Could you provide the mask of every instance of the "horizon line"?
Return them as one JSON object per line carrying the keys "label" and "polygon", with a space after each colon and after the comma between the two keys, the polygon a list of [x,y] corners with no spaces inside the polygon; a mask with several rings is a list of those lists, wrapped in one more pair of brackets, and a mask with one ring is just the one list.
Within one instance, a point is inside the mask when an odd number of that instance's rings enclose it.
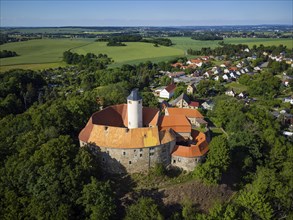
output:
{"label": "horizon line", "polygon": [[69,27],[73,28],[84,27],[88,28],[91,27],[219,27],[224,26],[222,27],[229,26],[292,26],[293,29],[293,24],[226,24],[224,25],[103,25],[99,26],[91,25],[71,25],[53,26],[55,25],[49,26],[24,26],[0,26],[0,28],[45,28],[43,27],[50,28],[64,28]]}

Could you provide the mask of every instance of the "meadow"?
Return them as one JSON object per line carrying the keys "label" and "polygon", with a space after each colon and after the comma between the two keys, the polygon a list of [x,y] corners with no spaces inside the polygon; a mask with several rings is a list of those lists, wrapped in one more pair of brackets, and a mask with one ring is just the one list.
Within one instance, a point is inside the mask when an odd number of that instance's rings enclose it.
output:
{"label": "meadow", "polygon": [[5,45],[0,45],[0,50],[8,50],[15,51],[19,56],[15,57],[5,58],[0,59],[0,70],[3,71],[8,70],[12,68],[21,68],[28,69],[26,68],[36,69],[40,69],[53,67],[57,67],[62,64],[62,55],[64,51],[89,44],[92,40],[81,40],[59,39],[42,39],[38,40],[34,40],[3,44]]}
{"label": "meadow", "polygon": [[156,61],[159,59],[165,58],[167,59],[171,57],[178,56],[183,56],[184,54],[183,50],[177,48],[171,47],[167,47],[163,46],[155,47],[151,43],[131,42],[124,43],[128,46],[122,46],[118,47],[112,46],[113,47],[106,46],[107,42],[93,42],[93,43],[77,48],[70,50],[73,52],[81,54],[85,54],[89,52],[97,54],[102,53],[106,54],[113,59],[114,59],[115,63],[123,63],[132,62],[137,63],[143,60],[147,60]]}
{"label": "meadow", "polygon": [[[293,40],[291,39],[281,39],[261,38],[226,38],[225,37],[224,42],[228,44],[245,44],[251,47],[254,45],[260,46],[258,45],[262,44],[265,46],[278,45],[282,44],[288,48],[291,49],[293,48]],[[193,40],[189,37],[170,37],[170,38],[175,45],[171,46],[185,51],[190,48],[195,50],[199,50],[204,47],[208,47],[213,48],[218,47],[220,41],[205,41]]]}
{"label": "meadow", "polygon": [[[154,47],[152,43],[130,42],[126,42],[127,46],[117,47],[110,47],[106,46],[106,42],[94,42],[94,39],[47,39],[33,40],[22,42],[8,43],[0,46],[0,50],[9,50],[17,52],[20,56],[0,59],[0,72],[15,68],[34,69],[41,69],[50,68],[67,65],[62,60],[62,55],[64,51],[69,50],[80,54],[93,53],[98,54],[103,53],[115,60],[111,67],[119,66],[123,64],[135,64],[149,60],[153,62],[166,61],[178,57],[186,55],[186,51],[190,48],[199,50],[203,47],[209,47],[214,48],[218,46],[219,41],[203,41],[193,40],[188,37],[170,37],[174,45],[170,47],[158,46],[160,47]],[[262,44],[266,46],[283,44],[289,48],[293,49],[293,43],[292,39],[275,39],[237,38],[226,38],[224,43],[240,44],[246,44],[250,47]]]}

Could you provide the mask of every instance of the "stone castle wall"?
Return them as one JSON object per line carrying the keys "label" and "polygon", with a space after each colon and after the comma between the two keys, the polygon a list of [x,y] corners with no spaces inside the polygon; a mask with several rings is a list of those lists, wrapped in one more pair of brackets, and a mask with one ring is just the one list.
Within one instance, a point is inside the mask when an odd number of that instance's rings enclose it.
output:
{"label": "stone castle wall", "polygon": [[191,158],[176,156],[172,156],[171,160],[171,164],[174,166],[181,168],[184,170],[189,171],[193,171],[196,166],[203,161],[203,157],[199,157]]}
{"label": "stone castle wall", "polygon": [[[133,173],[144,172],[149,170],[149,168],[154,167],[157,163],[161,163],[165,166],[171,165],[171,154],[173,150],[175,145],[175,141],[171,141],[171,142],[157,146],[141,148],[124,148],[126,149],[121,148],[103,147],[102,146],[98,147],[93,145],[91,147],[96,154],[98,155],[100,160],[102,164],[102,168],[108,172],[113,173]],[[82,142],[80,146],[84,146],[86,143]]]}

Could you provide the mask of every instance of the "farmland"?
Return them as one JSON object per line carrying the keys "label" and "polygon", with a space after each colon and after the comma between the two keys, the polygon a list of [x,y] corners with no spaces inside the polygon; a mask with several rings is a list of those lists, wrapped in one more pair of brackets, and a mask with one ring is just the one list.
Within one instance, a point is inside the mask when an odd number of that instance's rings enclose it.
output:
{"label": "farmland", "polygon": [[8,50],[15,51],[20,56],[9,58],[5,58],[0,60],[1,70],[6,70],[12,68],[12,67],[17,68],[26,68],[26,67],[34,69],[42,68],[46,68],[54,66],[58,66],[58,65],[62,60],[62,54],[63,52],[72,48],[79,47],[91,43],[87,40],[81,40],[59,39],[53,39],[55,40],[47,39],[42,40],[35,40],[5,44],[0,46],[0,50]]}
{"label": "farmland", "polygon": [[[274,45],[278,46],[278,45],[282,44],[288,48],[292,49],[293,47],[293,40],[291,39],[281,39],[261,38],[226,38],[225,37],[224,42],[230,44],[245,44],[251,47],[254,45],[260,46],[258,45],[262,44],[265,46],[269,46]],[[207,47],[214,48],[219,46],[219,44],[217,44],[221,41],[205,41],[193,40],[189,37],[170,37],[170,38],[175,45],[172,47],[184,50],[186,50],[190,48],[194,50],[199,50],[203,47]]]}
{"label": "farmland", "polygon": [[[36,69],[40,69],[56,67],[65,65],[62,61],[62,53],[67,50],[81,54],[85,54],[90,52],[96,54],[103,53],[114,59],[114,63],[111,66],[113,67],[128,63],[129,64],[136,64],[140,62],[144,62],[149,60],[153,62],[166,61],[173,58],[186,55],[186,50],[190,48],[197,50],[199,50],[203,47],[209,47],[214,48],[219,46],[218,41],[201,41],[193,40],[188,37],[170,37],[174,45],[170,47],[166,47],[162,46],[158,47],[154,47],[152,43],[131,42],[127,42],[125,47],[110,47],[106,46],[106,42],[94,42],[94,39],[47,39],[33,40],[21,42],[9,43],[0,46],[0,50],[7,50],[14,51],[21,56],[6,58],[0,60],[0,71],[2,72],[13,68]],[[258,45],[263,44],[263,46],[284,44],[288,48],[293,48],[293,44],[292,39],[268,39],[246,38],[226,38],[224,43],[240,44],[246,44],[251,48],[254,44]]]}

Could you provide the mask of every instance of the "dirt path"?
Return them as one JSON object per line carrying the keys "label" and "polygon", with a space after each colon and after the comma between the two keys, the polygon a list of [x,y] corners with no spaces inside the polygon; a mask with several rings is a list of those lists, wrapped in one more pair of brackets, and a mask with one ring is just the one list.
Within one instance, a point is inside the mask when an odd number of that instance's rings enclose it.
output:
{"label": "dirt path", "polygon": [[207,213],[209,209],[215,205],[215,203],[223,203],[227,201],[232,197],[235,192],[228,187],[224,184],[220,185],[207,185],[199,181],[195,180],[191,180],[186,182],[177,184],[170,185],[165,187],[151,188],[140,188],[139,190],[135,190],[126,194],[121,198],[121,202],[123,206],[131,204],[138,200],[138,198],[142,197],[149,197],[153,198],[156,202],[161,207],[165,210],[165,215],[167,215],[181,210],[181,205],[183,201],[187,199],[192,201],[194,205],[199,212]]}
{"label": "dirt path", "polygon": [[164,197],[162,198],[164,205],[168,207],[173,207],[177,205],[175,204],[182,203],[186,199],[192,200],[190,201],[195,205],[197,209],[203,212],[207,212],[215,203],[222,203],[229,200],[232,196],[235,193],[225,185],[207,185],[195,180],[193,180],[182,184],[174,185],[165,189],[160,189],[159,192],[163,193]]}

